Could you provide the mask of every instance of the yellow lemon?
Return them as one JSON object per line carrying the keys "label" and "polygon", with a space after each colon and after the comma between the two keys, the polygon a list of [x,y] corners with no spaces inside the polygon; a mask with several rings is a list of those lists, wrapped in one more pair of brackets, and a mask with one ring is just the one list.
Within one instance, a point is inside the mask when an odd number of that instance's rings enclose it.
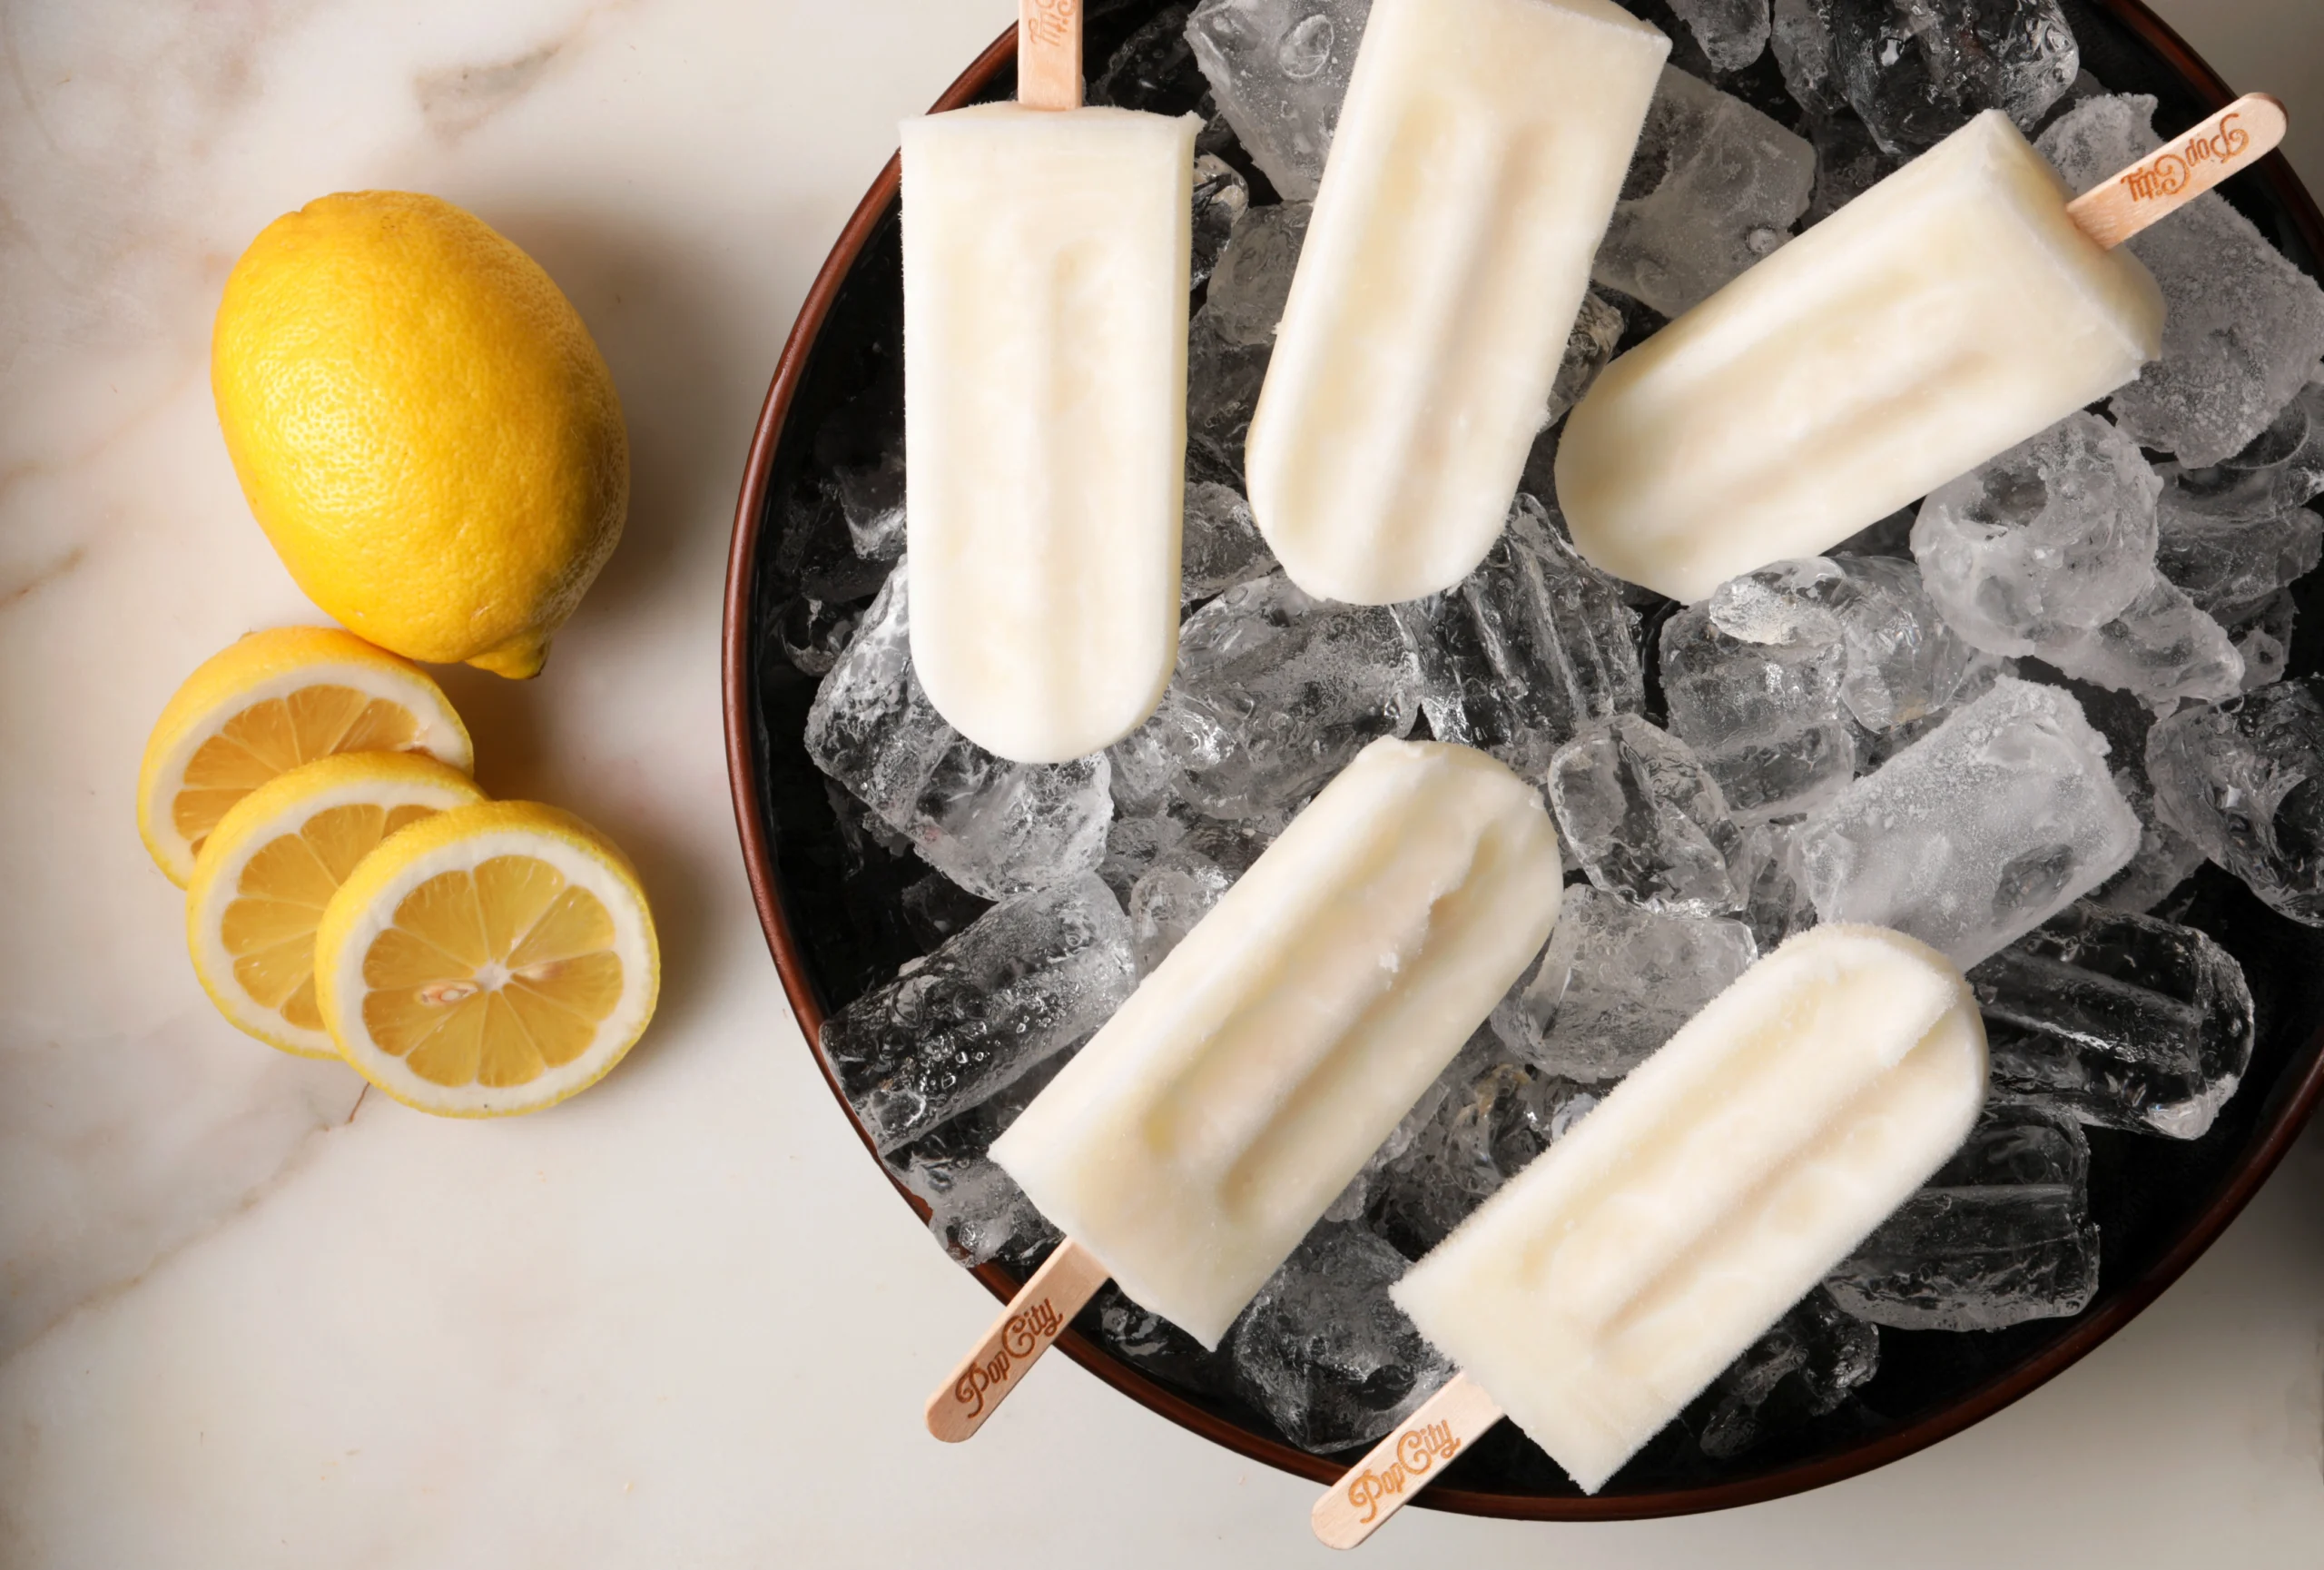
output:
{"label": "yellow lemon", "polygon": [[617,541],[627,509],[629,451],[611,374],[576,311],[537,263],[474,215],[433,196],[390,191],[328,195],[268,225],[229,275],[212,331],[212,387],[227,446],[251,508],[300,587],[325,611],[373,643],[417,660],[470,663],[507,676],[530,676]]}
{"label": "yellow lemon", "polygon": [[145,844],[165,874],[182,887],[194,873],[197,850],[235,804],[281,773],[324,756],[347,752],[423,752],[464,773],[473,765],[470,736],[439,687],[416,667],[335,627],[295,627],[251,633],[199,667],[167,704],[146,745],[138,789],[138,822]]}
{"label": "yellow lemon", "polygon": [[659,950],[648,906],[630,863],[607,839],[569,815],[536,803],[490,803],[447,810],[391,835],[339,886],[317,930],[316,992],[324,1025],[344,1057],[382,1091],[422,1111],[449,1116],[501,1116],[545,1108],[587,1088],[616,1063],[646,1027],[658,996]]}
{"label": "yellow lemon", "polygon": [[223,1015],[241,1029],[286,1052],[325,1059],[340,1055],[322,1022],[313,984],[315,934],[326,907],[344,879],[390,834],[439,812],[484,801],[484,795],[465,775],[422,754],[361,752],[333,755],[289,770],[250,793],[227,813],[203,844],[188,893],[188,940],[197,976]]}

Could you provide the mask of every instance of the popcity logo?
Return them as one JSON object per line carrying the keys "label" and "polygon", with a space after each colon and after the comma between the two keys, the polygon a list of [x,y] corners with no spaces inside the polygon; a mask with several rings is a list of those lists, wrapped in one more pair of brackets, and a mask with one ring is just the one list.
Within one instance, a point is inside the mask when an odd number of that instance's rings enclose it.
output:
{"label": "popcity logo", "polygon": [[1029,0],[1020,12],[1024,30],[1031,38],[1044,44],[1060,44],[1070,41],[1078,0]]}
{"label": "popcity logo", "polygon": [[1359,1520],[1367,1524],[1376,1519],[1383,1500],[1403,1494],[1442,1462],[1450,1460],[1462,1447],[1462,1442],[1452,1435],[1449,1422],[1437,1422],[1412,1429],[1399,1437],[1395,1459],[1384,1472],[1366,1468],[1347,1480],[1348,1502],[1364,1511]]}
{"label": "popcity logo", "polygon": [[1002,1328],[993,1356],[970,1367],[957,1382],[954,1392],[956,1403],[969,1407],[971,1417],[983,1410],[986,1392],[1007,1383],[1020,1364],[1028,1359],[1040,1345],[1054,1338],[1063,1328],[1063,1319],[1047,1298],[1010,1316]]}
{"label": "popcity logo", "polygon": [[2152,201],[2173,196],[2187,186],[2193,165],[2208,162],[2223,162],[2241,153],[2250,143],[2250,133],[2236,123],[2241,116],[2230,114],[2221,120],[2216,132],[2209,136],[2194,135],[2174,150],[2162,152],[2119,177],[2133,201]]}

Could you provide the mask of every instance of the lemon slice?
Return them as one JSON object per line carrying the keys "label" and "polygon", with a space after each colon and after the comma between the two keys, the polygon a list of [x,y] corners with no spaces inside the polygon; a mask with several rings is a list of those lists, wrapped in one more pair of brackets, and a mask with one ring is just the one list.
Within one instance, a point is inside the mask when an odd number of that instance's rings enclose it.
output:
{"label": "lemon slice", "polygon": [[138,787],[138,825],[152,855],[174,884],[187,884],[202,844],[235,804],[280,773],[329,755],[362,751],[421,752],[466,774],[472,765],[471,738],[439,687],[415,666],[337,628],[300,627],[251,633],[202,664],[167,704],[147,744]]}
{"label": "lemon slice", "polygon": [[538,1110],[587,1088],[617,1062],[645,1028],[658,994],[658,948],[649,910],[631,864],[609,841],[568,814],[533,803],[490,803],[451,809],[391,836],[345,880],[326,911],[316,939],[317,996],[325,1026],[348,1061],[385,1092],[425,1111],[451,1116],[499,1116]]}
{"label": "lemon slice", "polygon": [[221,1012],[237,1027],[286,1052],[325,1059],[340,1056],[317,1008],[313,981],[316,932],[329,902],[345,878],[389,835],[436,813],[484,801],[484,795],[465,775],[421,754],[350,753],[321,759],[282,773],[238,801],[206,838],[187,894],[189,942],[196,974]]}

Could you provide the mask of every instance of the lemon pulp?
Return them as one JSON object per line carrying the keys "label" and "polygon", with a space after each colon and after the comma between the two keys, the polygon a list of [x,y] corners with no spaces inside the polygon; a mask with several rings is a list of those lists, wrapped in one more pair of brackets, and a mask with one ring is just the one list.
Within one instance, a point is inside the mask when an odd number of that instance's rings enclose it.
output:
{"label": "lemon pulp", "polygon": [[363,958],[361,1015],[374,1043],[425,1081],[441,1086],[520,1086],[581,1056],[624,995],[624,972],[613,921],[603,902],[543,860],[522,854],[505,854],[429,878],[406,896]]}
{"label": "lemon pulp", "polygon": [[298,765],[342,752],[401,751],[412,746],[420,730],[417,717],[401,705],[341,686],[325,685],[300,689],[282,697],[261,701],[234,716],[199,746],[184,770],[183,784],[172,803],[172,823],[196,852],[227,811],[258,786]]}
{"label": "lemon pulp", "polygon": [[313,972],[315,933],[330,899],[354,867],[389,834],[432,815],[438,808],[406,805],[389,809],[360,803],[325,810],[294,833],[275,839],[252,854],[224,912],[220,931],[236,978],[254,1002],[281,1014],[287,1022],[300,1030],[321,1030],[324,1024],[316,1002]]}

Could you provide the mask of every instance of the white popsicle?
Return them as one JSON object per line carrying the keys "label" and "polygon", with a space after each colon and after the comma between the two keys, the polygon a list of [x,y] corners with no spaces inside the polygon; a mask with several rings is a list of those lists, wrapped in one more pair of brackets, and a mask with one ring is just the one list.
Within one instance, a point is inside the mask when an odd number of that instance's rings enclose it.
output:
{"label": "white popsicle", "polygon": [[1984,1100],[1987,1070],[1984,1026],[1959,969],[1927,945],[1881,928],[1830,925],[1807,931],[1752,966],[1565,1136],[1492,1198],[1391,1290],[1400,1308],[1464,1371],[1317,1505],[1317,1533],[1341,1546],[1358,1541],[1444,1459],[1505,1412],[1591,1493],[1938,1169],[1965,1138]]}
{"label": "white popsicle", "polygon": [[1250,499],[1257,523],[1293,580],[1310,594],[1357,604],[1385,604],[1449,588],[1476,567],[1499,534],[1531,444],[1543,421],[1551,384],[1669,44],[1664,35],[1606,0],[1377,0],[1370,14],[1246,449]]}
{"label": "white popsicle", "polygon": [[1175,661],[1178,613],[1193,142],[1199,120],[1078,106],[1078,25],[1068,40],[1055,30],[1078,15],[1058,0],[1027,0],[1019,48],[1025,102],[980,105],[904,123],[902,146],[908,540],[914,666],[931,703],[950,724],[983,748],[1019,762],[1059,762],[1098,750],[1137,726],[1157,704]]}
{"label": "white popsicle", "polygon": [[[1108,1273],[1134,1298],[1212,1347],[1540,951],[1556,917],[1562,883],[1557,838],[1537,790],[1488,755],[1462,746],[1381,739],[1365,749],[1301,814],[991,1148],[991,1156],[1068,1236],[1060,1268],[1078,1297],[1037,1276],[996,1328],[980,1350],[930,1403],[930,1427],[943,1438],[965,1437]],[[1047,1338],[1009,1333],[1010,1323],[1051,1327]]]}
{"label": "white popsicle", "polygon": [[1724,580],[1777,560],[1813,556],[2133,379],[2160,349],[2164,302],[2143,265],[2114,245],[2268,151],[2283,134],[2281,105],[2252,94],[2078,200],[2002,113],[1991,110],[1758,264],[1606,369],[1570,418],[1556,460],[1556,491],[1578,548],[1601,569],[1685,601],[1701,599]]}

